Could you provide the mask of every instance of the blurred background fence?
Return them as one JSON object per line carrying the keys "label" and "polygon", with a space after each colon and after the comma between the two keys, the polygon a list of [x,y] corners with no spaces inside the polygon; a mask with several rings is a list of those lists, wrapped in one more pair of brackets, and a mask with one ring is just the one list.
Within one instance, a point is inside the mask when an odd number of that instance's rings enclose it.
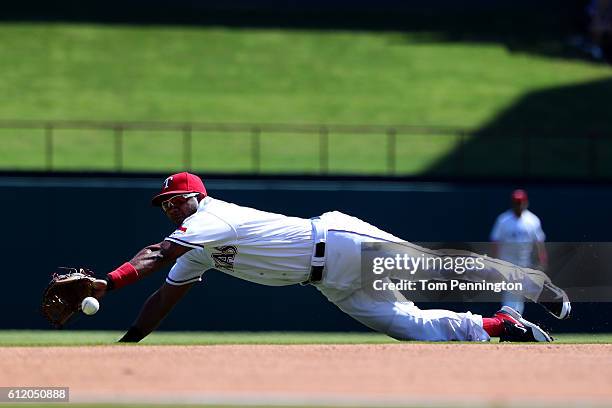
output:
{"label": "blurred background fence", "polygon": [[419,126],[213,123],[71,121],[42,121],[2,120],[0,124],[0,135],[5,152],[0,158],[0,168],[15,170],[76,171],[113,171],[120,172],[183,169],[213,172],[329,174],[368,174],[392,176],[421,175],[426,174],[442,176],[501,176],[612,179],[612,134],[590,130],[544,129],[490,129],[484,134],[472,129],[457,127]]}

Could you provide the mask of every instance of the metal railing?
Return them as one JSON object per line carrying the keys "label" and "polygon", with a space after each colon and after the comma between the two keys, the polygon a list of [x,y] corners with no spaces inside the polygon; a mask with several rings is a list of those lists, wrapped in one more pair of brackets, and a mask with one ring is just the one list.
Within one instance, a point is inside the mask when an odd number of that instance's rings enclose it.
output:
{"label": "metal railing", "polygon": [[[437,126],[424,126],[338,125],[206,123],[75,121],[0,120],[0,129],[25,129],[39,131],[44,135],[44,169],[51,171],[58,169],[54,162],[55,154],[55,133],[60,130],[103,130],[112,132],[114,141],[113,152],[113,169],[118,172],[125,171],[125,157],[124,150],[126,133],[134,131],[156,132],[163,131],[176,132],[182,139],[182,167],[189,170],[193,168],[193,148],[194,132],[240,133],[250,140],[250,171],[259,174],[262,170],[262,134],[295,134],[314,135],[318,142],[318,174],[330,174],[330,136],[335,135],[371,135],[384,136],[386,146],[375,146],[385,150],[385,175],[398,175],[398,137],[408,137],[416,135],[430,135],[434,137],[454,137],[456,142],[454,150],[443,159],[454,163],[448,171],[454,175],[460,175],[468,173],[466,164],[471,152],[478,150],[479,134],[469,128]],[[582,154],[586,157],[586,169],[579,174],[580,177],[600,177],[609,175],[601,167],[603,160],[600,156],[604,150],[599,144],[603,141],[609,143],[612,139],[610,135],[599,132],[573,132],[537,129],[523,130],[496,130],[493,136],[489,135],[487,141],[512,139],[512,143],[520,146],[520,163],[516,167],[516,175],[527,177],[533,175],[534,154],[532,144],[536,139],[548,139],[548,143],[567,143],[567,140],[578,140],[584,145]],[[504,154],[504,151],[491,152],[489,159],[494,160]],[[559,133],[566,134],[562,139],[558,137]]]}

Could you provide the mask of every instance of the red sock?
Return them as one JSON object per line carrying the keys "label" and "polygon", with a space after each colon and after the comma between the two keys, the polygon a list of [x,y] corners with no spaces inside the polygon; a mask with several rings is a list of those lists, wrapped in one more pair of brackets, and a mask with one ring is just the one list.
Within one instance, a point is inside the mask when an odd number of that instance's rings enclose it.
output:
{"label": "red sock", "polygon": [[483,329],[492,337],[499,337],[503,331],[504,328],[503,323],[503,319],[496,317],[486,318],[482,317],[483,325]]}
{"label": "red sock", "polygon": [[488,318],[482,318],[483,322],[483,329],[490,335],[488,336],[496,337],[500,336],[504,329],[504,325],[503,324],[504,320],[510,321],[512,323],[518,323],[515,319],[508,315],[504,313],[495,313],[494,317]]}

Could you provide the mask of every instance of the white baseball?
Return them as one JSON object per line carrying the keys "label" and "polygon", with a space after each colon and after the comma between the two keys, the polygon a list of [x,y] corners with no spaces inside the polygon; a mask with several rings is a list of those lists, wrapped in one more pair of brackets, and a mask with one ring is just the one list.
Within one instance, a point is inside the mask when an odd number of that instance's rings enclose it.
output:
{"label": "white baseball", "polygon": [[97,299],[93,297],[87,297],[82,301],[81,306],[81,308],[84,314],[88,315],[92,315],[96,313],[99,309],[100,305]]}

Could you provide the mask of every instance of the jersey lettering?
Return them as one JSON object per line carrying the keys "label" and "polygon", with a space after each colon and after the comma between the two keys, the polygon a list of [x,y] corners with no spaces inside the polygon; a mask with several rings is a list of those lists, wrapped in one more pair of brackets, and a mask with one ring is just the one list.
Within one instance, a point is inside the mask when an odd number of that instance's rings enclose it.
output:
{"label": "jersey lettering", "polygon": [[230,271],[233,271],[235,256],[237,254],[237,250],[236,246],[228,245],[226,246],[218,246],[213,248],[219,252],[213,252],[211,255],[214,261],[216,269],[222,269]]}

